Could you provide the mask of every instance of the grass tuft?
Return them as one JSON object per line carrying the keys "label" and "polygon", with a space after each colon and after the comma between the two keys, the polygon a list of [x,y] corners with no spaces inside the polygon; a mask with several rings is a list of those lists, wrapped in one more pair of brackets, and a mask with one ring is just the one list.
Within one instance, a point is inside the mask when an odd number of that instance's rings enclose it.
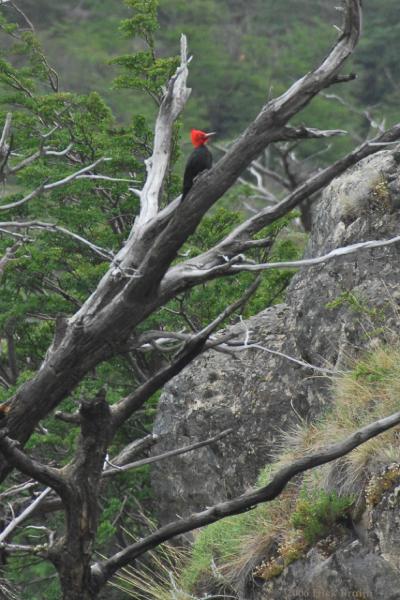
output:
{"label": "grass tuft", "polygon": [[[280,575],[288,565],[304,556],[310,548],[321,540],[334,538],[329,551],[334,551],[335,544],[352,511],[353,517],[366,507],[371,509],[400,478],[400,427],[396,427],[362,445],[343,458],[307,472],[288,485],[280,497],[272,502],[261,505],[246,513],[228,518],[201,529],[197,534],[190,556],[181,561],[173,561],[177,567],[167,567],[169,581],[176,583],[167,585],[164,576],[165,594],[133,596],[138,598],[161,600],[189,600],[215,589],[220,590],[222,595],[213,597],[228,597],[252,578],[269,579]],[[400,347],[382,345],[354,364],[353,368],[332,380],[332,405],[330,411],[311,424],[303,422],[284,434],[276,461],[261,471],[257,485],[262,486],[267,484],[274,472],[299,457],[340,441],[358,429],[378,419],[400,410]],[[178,589],[182,595],[176,595]]]}
{"label": "grass tuft", "polygon": [[291,516],[291,523],[295,529],[300,530],[304,541],[309,545],[313,545],[320,539],[327,536],[340,521],[346,518],[349,513],[354,501],[353,497],[341,497],[335,492],[329,493],[315,489],[310,492],[304,487],[300,493],[294,510]]}
{"label": "grass tuft", "polygon": [[139,568],[127,567],[120,570],[111,582],[111,586],[125,593],[127,597],[133,598],[136,600],[196,600],[195,597],[183,590],[178,583],[179,575],[187,558],[187,550],[168,544],[164,544],[155,550],[148,553],[146,557],[146,561],[138,565]]}

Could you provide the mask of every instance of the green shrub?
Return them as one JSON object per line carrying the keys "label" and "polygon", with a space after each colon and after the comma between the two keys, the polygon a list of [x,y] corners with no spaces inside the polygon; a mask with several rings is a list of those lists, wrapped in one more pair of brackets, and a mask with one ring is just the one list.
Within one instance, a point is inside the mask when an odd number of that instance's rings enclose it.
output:
{"label": "green shrub", "polygon": [[294,528],[300,530],[306,542],[311,545],[320,539],[328,535],[339,521],[348,515],[350,509],[354,502],[354,497],[348,496],[341,497],[335,492],[328,493],[322,490],[314,490],[310,492],[307,488],[303,487],[301,491],[294,511],[291,516],[291,523]]}

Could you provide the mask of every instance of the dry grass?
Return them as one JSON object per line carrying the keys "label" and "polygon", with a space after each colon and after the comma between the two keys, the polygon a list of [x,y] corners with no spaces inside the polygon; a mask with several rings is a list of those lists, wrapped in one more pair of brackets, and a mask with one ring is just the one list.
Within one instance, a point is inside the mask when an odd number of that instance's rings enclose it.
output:
{"label": "dry grass", "polygon": [[[172,555],[169,546],[165,555],[152,556],[153,564],[138,572],[129,571],[120,577],[120,590],[128,585],[134,590],[130,597],[147,600],[194,600],[196,592],[204,598],[207,591],[219,589],[222,593],[210,597],[235,597],[235,590],[244,590],[246,584],[254,575],[266,579],[279,575],[286,566],[304,555],[315,541],[331,533],[340,535],[340,523],[353,503],[355,513],[365,505],[365,490],[368,485],[370,504],[379,501],[380,495],[400,472],[400,427],[393,429],[362,445],[343,458],[308,472],[290,484],[279,498],[244,514],[224,519],[199,531],[189,557]],[[341,440],[359,428],[400,409],[400,347],[382,345],[353,365],[352,369],[332,380],[332,409],[311,425],[304,422],[283,435],[280,451],[273,464],[266,467],[260,475],[257,486],[264,486],[276,470],[295,459]],[[383,479],[378,475],[388,463],[391,467]],[[326,521],[327,513],[332,516]]]}
{"label": "dry grass", "polygon": [[[362,360],[356,363],[352,370],[332,380],[332,393],[334,400],[332,410],[317,422],[311,425],[304,423],[285,434],[281,445],[287,449],[278,460],[276,466],[282,466],[295,458],[315,451],[321,447],[338,442],[359,428],[390,414],[400,410],[400,348],[381,346],[370,353]],[[389,463],[400,462],[399,426],[363,444],[343,458],[305,474],[304,479],[311,484],[315,484],[315,478],[325,491],[335,491],[341,494],[354,494],[359,498],[364,491],[366,482],[376,473]]]}
{"label": "dry grass", "polygon": [[181,589],[178,583],[179,577],[184,565],[187,560],[187,550],[167,544],[164,544],[157,549],[148,553],[146,563],[140,564],[138,568],[129,567],[121,569],[111,583],[112,587],[114,587],[125,593],[127,597],[135,598],[137,600],[195,600],[195,597]]}
{"label": "dry grass", "polygon": [[236,551],[226,560],[219,560],[219,570],[233,588],[239,587],[241,583],[249,578],[256,567],[265,556],[273,553],[285,538],[287,529],[287,518],[295,506],[297,493],[297,486],[289,484],[277,501],[262,505],[250,513],[243,515],[247,522],[249,531],[236,542]]}
{"label": "dry grass", "polygon": [[[276,576],[282,569],[310,547],[305,541],[308,531],[298,532],[293,525],[293,517],[302,502],[300,498],[305,489],[309,504],[324,501],[323,494],[332,494],[332,504],[340,505],[340,498],[354,499],[355,511],[364,503],[364,493],[367,483],[387,465],[400,462],[400,427],[394,429],[362,445],[345,457],[334,462],[306,473],[277,500],[239,517],[240,525],[232,536],[232,527],[224,525],[228,520],[204,529],[199,536],[186,572],[190,572],[187,589],[195,589],[199,574],[199,555],[202,555],[201,577],[215,577],[215,569],[235,588],[254,571],[255,566],[265,560],[255,573],[264,577]],[[273,472],[297,458],[317,451],[321,447],[338,442],[359,428],[400,409],[400,347],[382,345],[354,364],[352,369],[332,380],[332,409],[311,425],[304,422],[284,434],[276,460],[260,476],[259,485],[265,485]],[[213,537],[213,527],[218,528],[218,535]],[[215,567],[213,573],[209,566],[212,561]]]}

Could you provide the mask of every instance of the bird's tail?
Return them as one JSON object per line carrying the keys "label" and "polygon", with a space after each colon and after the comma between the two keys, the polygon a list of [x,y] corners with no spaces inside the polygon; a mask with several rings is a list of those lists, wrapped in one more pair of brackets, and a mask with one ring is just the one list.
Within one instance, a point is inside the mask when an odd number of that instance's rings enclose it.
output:
{"label": "bird's tail", "polygon": [[187,195],[191,188],[191,186],[187,187],[183,187],[181,198],[181,203]]}

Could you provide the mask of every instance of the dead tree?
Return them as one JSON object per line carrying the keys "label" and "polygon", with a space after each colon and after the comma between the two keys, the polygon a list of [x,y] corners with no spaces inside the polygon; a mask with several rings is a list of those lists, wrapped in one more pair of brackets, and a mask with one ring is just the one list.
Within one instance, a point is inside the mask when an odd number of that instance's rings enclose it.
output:
{"label": "dead tree", "polygon": [[[16,523],[11,520],[1,538],[0,549],[10,552],[29,551],[53,562],[59,573],[64,600],[93,599],[118,568],[162,542],[180,533],[252,507],[259,502],[275,497],[294,474],[342,455],[370,437],[399,422],[399,414],[358,433],[338,447],[297,463],[271,483],[267,489],[212,508],[187,520],[171,524],[139,543],[104,561],[93,564],[93,549],[99,514],[97,499],[100,485],[132,460],[136,447],[128,447],[123,458],[107,459],[108,448],[117,431],[151,396],[209,346],[231,352],[252,340],[233,340],[225,334],[215,334],[219,327],[254,292],[254,286],[201,331],[186,334],[181,332],[135,334],[136,328],[149,316],[185,291],[219,277],[232,275],[238,272],[311,265],[366,248],[397,242],[399,238],[385,241],[372,241],[337,250],[329,255],[297,263],[277,264],[267,263],[255,264],[246,258],[246,252],[255,247],[267,246],[271,240],[254,239],[257,233],[290,211],[361,159],[400,139],[400,125],[395,126],[357,148],[293,190],[281,201],[265,208],[232,230],[222,241],[199,256],[176,263],[177,253],[207,212],[271,143],[331,136],[341,132],[289,126],[289,121],[321,92],[334,85],[350,81],[353,77],[339,74],[344,62],[352,53],[359,39],[361,22],[361,0],[345,0],[343,26],[338,40],[321,64],[298,80],[282,95],[265,103],[258,115],[213,168],[199,177],[183,203],[178,198],[166,207],[160,208],[161,195],[170,160],[172,127],[187,102],[190,92],[186,85],[188,70],[186,39],[182,36],[180,65],[168,85],[156,120],[153,156],[146,163],[147,176],[143,189],[131,191],[140,198],[140,210],[126,243],[116,255],[71,232],[58,227],[60,233],[71,236],[112,263],[96,289],[72,317],[61,324],[38,372],[9,399],[2,421],[6,423],[0,435],[0,481],[14,468],[30,478],[24,486],[40,484],[46,488],[38,495],[36,504],[20,514],[18,524],[32,515],[47,499],[49,487],[56,493],[53,507],[65,511],[65,531],[57,536],[49,532],[48,544],[27,548],[6,542]],[[80,425],[81,432],[72,462],[61,469],[40,464],[22,450],[35,427],[64,400],[93,368],[123,350],[128,342],[137,350],[149,344],[160,344],[175,350],[168,363],[141,381],[131,394],[110,407],[102,392],[91,402],[82,403],[79,413],[58,417]],[[19,206],[48,191],[81,176],[94,177],[93,169],[108,159],[104,157],[62,180],[44,183],[15,204]],[[0,141],[0,179],[4,180],[13,171],[9,164],[12,114],[5,122]],[[0,223],[0,229],[19,239],[27,229],[55,229],[55,225],[37,221],[29,222],[10,221]],[[32,154],[12,169],[22,169],[40,156]],[[41,152],[55,152],[41,144]],[[1,265],[12,259],[12,249]],[[175,452],[194,450],[191,446]],[[57,154],[68,153],[68,147]]]}

